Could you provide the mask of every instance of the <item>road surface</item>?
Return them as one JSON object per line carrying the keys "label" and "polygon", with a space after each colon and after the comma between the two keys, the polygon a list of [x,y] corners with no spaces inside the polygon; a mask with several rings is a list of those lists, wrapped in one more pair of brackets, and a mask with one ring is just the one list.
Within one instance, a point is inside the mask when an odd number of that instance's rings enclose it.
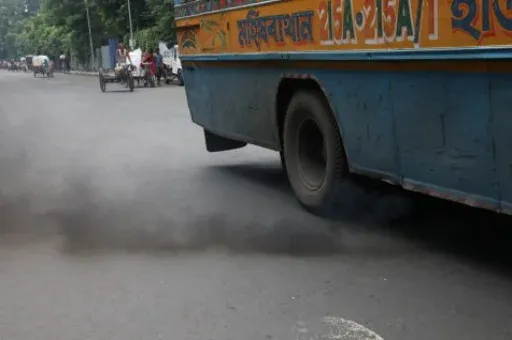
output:
{"label": "road surface", "polygon": [[107,340],[197,339],[202,340],[303,340],[318,339],[469,340],[512,339],[511,219],[397,191],[392,188],[364,182],[349,195],[351,205],[342,221],[328,222],[309,215],[298,206],[283,175],[277,154],[253,147],[225,153],[209,154],[204,150],[202,130],[190,122],[183,88],[136,89],[133,93],[115,92],[101,93],[96,77],[58,75],[53,79],[34,78],[30,75],[0,72],[0,327],[0,338],[10,340]]}

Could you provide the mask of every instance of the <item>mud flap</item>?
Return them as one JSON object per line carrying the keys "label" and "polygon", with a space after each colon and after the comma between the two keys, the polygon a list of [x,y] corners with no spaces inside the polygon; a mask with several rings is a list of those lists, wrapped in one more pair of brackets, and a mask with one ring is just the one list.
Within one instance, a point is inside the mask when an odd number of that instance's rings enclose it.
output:
{"label": "mud flap", "polygon": [[226,151],[240,148],[245,147],[248,143],[223,137],[208,131],[204,129],[205,138],[205,142],[207,151],[211,152],[215,152]]}

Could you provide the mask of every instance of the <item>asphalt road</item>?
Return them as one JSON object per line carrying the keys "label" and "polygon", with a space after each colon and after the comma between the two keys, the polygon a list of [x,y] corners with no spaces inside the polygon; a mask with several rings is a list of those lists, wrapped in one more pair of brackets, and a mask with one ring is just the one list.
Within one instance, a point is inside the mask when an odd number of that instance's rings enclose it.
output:
{"label": "asphalt road", "polygon": [[58,75],[53,80],[0,71],[0,339],[105,340],[109,339],[136,340],[170,339],[175,340],[308,340],[312,339],[481,340],[512,339],[512,257],[509,250],[512,239],[512,219],[396,191],[390,187],[364,181],[349,196],[351,205],[342,221],[328,222],[309,215],[298,206],[282,173],[277,154],[253,147],[225,153],[209,154],[205,151],[201,129],[190,122],[183,88],[170,86],[156,89],[136,89],[134,93],[115,92],[101,93],[96,77]]}

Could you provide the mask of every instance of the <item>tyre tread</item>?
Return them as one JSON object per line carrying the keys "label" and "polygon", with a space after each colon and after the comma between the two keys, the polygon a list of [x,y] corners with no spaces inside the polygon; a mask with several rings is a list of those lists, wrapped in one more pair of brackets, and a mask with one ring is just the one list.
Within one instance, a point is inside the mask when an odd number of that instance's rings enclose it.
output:
{"label": "tyre tread", "polygon": [[[296,93],[292,98],[285,117],[283,140],[286,140],[286,135],[290,121],[289,117],[294,109],[302,103],[308,103],[315,102],[321,106],[323,112],[322,117],[328,121],[326,125],[330,130],[328,134],[335,137],[333,139],[335,154],[334,164],[332,168],[332,174],[326,188],[321,190],[325,193],[317,205],[306,205],[300,198],[300,193],[296,195],[302,205],[309,211],[316,215],[327,217],[333,217],[336,215],[337,205],[341,200],[347,180],[347,159],[340,131],[338,125],[331,108],[324,94],[318,90],[303,90]],[[288,171],[290,171],[287,165]]]}

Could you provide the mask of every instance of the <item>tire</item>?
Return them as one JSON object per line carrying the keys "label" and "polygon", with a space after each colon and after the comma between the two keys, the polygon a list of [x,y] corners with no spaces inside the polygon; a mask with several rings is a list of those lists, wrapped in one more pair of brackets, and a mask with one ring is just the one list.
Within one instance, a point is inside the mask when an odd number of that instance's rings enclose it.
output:
{"label": "tire", "polygon": [[99,78],[99,80],[100,88],[102,92],[106,92],[106,84],[104,80],[102,75],[100,73]]}
{"label": "tire", "polygon": [[178,85],[180,86],[184,86],[184,79],[182,73],[182,71],[180,70],[178,70],[178,76],[177,74],[178,80]]}
{"label": "tire", "polygon": [[156,85],[155,77],[152,74],[149,78],[149,84],[151,88],[154,88]]}
{"label": "tire", "polygon": [[285,118],[283,140],[284,138],[284,163],[290,184],[298,200],[306,209],[315,214],[325,217],[334,217],[342,189],[348,173],[347,166],[347,161],[339,129],[333,113],[324,95],[319,91],[300,91],[294,95],[288,107]]}
{"label": "tire", "polygon": [[285,173],[286,173],[287,169],[286,171],[286,163],[284,153],[284,151],[283,151],[279,152],[279,153],[281,165]]}
{"label": "tire", "polygon": [[128,76],[128,83],[129,91],[132,92],[134,91],[134,79],[132,75],[130,73]]}

